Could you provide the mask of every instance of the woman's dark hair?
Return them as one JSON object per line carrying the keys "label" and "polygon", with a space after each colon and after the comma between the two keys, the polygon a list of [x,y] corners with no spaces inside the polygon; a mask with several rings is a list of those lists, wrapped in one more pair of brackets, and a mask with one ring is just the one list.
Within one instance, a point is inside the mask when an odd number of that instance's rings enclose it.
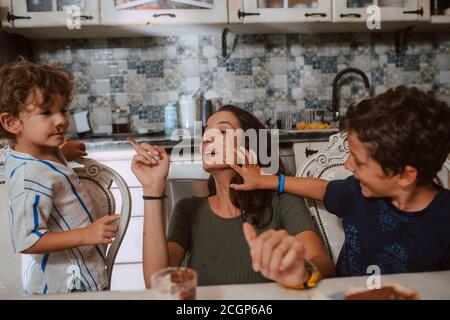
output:
{"label": "woman's dark hair", "polygon": [[[243,220],[250,222],[260,228],[264,228],[271,223],[273,215],[272,200],[274,192],[269,190],[239,191],[230,188],[230,199],[234,206],[238,208],[242,211],[242,216]],[[266,128],[257,118],[245,110],[233,105],[226,105],[216,112],[230,112],[234,114],[240,123],[240,127],[244,132],[249,129],[253,129],[257,131],[258,135],[258,150],[252,150],[259,155],[259,149],[262,145],[259,141],[259,131]],[[215,180],[211,175],[208,182],[210,197],[216,194]],[[271,150],[270,137],[269,131],[267,131],[267,151],[267,155],[271,158],[273,152],[277,152],[277,150]],[[243,184],[243,178],[237,173],[231,180],[230,184]],[[279,163],[278,173],[284,173],[285,170],[280,158]],[[269,218],[264,222],[264,212],[269,209]],[[261,167],[267,167],[271,164],[262,165],[258,156],[258,165]],[[246,140],[244,146],[249,151],[249,142]]]}
{"label": "woman's dark hair", "polygon": [[410,88],[403,86],[399,86],[373,98],[364,100],[350,106],[345,116],[340,123],[341,129],[350,132],[354,132],[360,141],[367,144],[371,157],[380,164],[386,174],[395,174],[402,173],[407,165],[413,167],[418,171],[416,184],[423,185],[430,183],[435,177],[450,153],[450,109],[444,102],[437,100],[431,92],[426,93],[414,87]]}

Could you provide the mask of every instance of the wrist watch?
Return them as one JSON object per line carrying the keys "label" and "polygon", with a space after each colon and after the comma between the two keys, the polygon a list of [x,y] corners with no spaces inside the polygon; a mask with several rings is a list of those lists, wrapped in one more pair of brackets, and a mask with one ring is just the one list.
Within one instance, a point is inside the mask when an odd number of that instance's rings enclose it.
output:
{"label": "wrist watch", "polygon": [[320,277],[320,273],[317,267],[311,262],[307,260],[304,260],[306,269],[310,274],[309,278],[303,283],[297,285],[291,286],[284,286],[291,289],[303,290],[301,289],[308,289],[316,286],[318,281]]}

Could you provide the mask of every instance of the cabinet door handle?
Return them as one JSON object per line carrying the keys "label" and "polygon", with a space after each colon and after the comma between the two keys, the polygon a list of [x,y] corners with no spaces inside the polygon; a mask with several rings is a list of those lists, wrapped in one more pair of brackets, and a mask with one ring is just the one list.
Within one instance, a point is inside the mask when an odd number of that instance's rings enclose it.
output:
{"label": "cabinet door handle", "polygon": [[310,149],[307,147],[305,149],[305,156],[308,158],[313,155],[319,152],[318,150],[314,150]]}
{"label": "cabinet door handle", "polygon": [[176,18],[176,14],[172,13],[162,13],[160,14],[153,14],[154,19],[155,18],[158,18],[163,16],[167,16],[172,18]]}
{"label": "cabinet door handle", "polygon": [[95,18],[91,15],[79,15],[77,16],[72,16],[73,21],[74,20],[76,19],[85,20],[92,20]]}
{"label": "cabinet door handle", "polygon": [[325,13],[305,13],[305,17],[311,17],[316,16],[325,17],[328,15]]}
{"label": "cabinet door handle", "polygon": [[27,19],[28,20],[33,19],[29,16],[18,16],[14,15],[10,12],[8,12],[7,16],[7,20],[8,22],[12,22],[16,20],[23,20]]}
{"label": "cabinet door handle", "polygon": [[424,10],[422,6],[420,9],[411,11],[403,11],[403,14],[416,14],[422,16],[424,15]]}
{"label": "cabinet door handle", "polygon": [[357,13],[349,13],[347,14],[340,14],[340,17],[343,18],[347,17],[352,18],[361,18],[362,15]]}
{"label": "cabinet door handle", "polygon": [[238,18],[241,19],[246,17],[247,16],[258,16],[261,14],[259,13],[253,13],[241,11],[239,8],[238,13]]}

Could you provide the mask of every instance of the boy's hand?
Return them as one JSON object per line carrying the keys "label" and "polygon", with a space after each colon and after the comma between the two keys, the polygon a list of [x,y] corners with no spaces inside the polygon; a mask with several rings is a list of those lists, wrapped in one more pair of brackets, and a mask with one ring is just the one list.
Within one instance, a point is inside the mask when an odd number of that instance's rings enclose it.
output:
{"label": "boy's hand", "polygon": [[240,150],[234,150],[237,157],[242,161],[240,162],[245,164],[241,167],[235,164],[230,164],[230,167],[234,170],[243,178],[244,182],[243,184],[231,184],[230,187],[231,188],[238,191],[249,191],[262,188],[262,181],[261,168],[257,164],[256,156],[253,151],[248,152],[245,148],[241,147]]}
{"label": "boy's hand", "polygon": [[85,144],[79,141],[66,141],[61,145],[60,149],[63,154],[65,158],[68,162],[73,161],[81,157],[86,156],[87,156],[86,148]]}
{"label": "boy's hand", "polygon": [[85,233],[84,235],[85,245],[90,245],[107,244],[112,243],[112,239],[116,236],[118,229],[114,222],[120,220],[120,215],[109,215],[101,218],[92,223],[92,224],[84,229]]}
{"label": "boy's hand", "polygon": [[244,235],[249,245],[252,259],[252,266],[255,272],[260,272],[265,277],[285,286],[295,286],[304,282],[309,278],[310,274],[305,268],[304,255],[304,245],[295,237],[290,235],[284,230],[270,230],[263,233],[258,236],[252,225],[244,222],[243,227]]}

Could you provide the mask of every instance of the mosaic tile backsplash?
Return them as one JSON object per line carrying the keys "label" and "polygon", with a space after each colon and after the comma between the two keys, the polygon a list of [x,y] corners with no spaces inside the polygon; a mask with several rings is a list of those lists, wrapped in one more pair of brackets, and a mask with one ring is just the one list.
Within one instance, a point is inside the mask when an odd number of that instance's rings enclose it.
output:
{"label": "mosaic tile backsplash", "polygon": [[[450,105],[450,34],[437,33],[429,34],[416,33],[410,37],[407,49],[402,55],[396,55],[393,34],[320,34],[310,35],[298,34],[276,35],[240,35],[235,50],[228,59],[221,58],[221,39],[220,35],[168,37],[49,41],[43,40],[34,42],[36,61],[43,63],[60,63],[73,72],[76,78],[76,93],[72,107],[76,110],[89,110],[92,128],[98,133],[110,130],[112,108],[119,107],[130,111],[135,127],[164,122],[164,106],[170,102],[176,103],[182,93],[193,93],[199,88],[217,93],[222,104],[234,103],[250,111],[264,122],[270,119],[275,120],[278,112],[290,111],[296,114],[305,109],[324,110],[329,117],[328,107],[331,107],[332,83],[336,73],[348,67],[359,68],[367,74],[374,94],[383,92],[390,87],[403,84],[416,86],[425,90],[432,90]],[[342,111],[352,102],[363,98],[368,94],[360,77],[349,75],[340,82],[340,103]]]}

